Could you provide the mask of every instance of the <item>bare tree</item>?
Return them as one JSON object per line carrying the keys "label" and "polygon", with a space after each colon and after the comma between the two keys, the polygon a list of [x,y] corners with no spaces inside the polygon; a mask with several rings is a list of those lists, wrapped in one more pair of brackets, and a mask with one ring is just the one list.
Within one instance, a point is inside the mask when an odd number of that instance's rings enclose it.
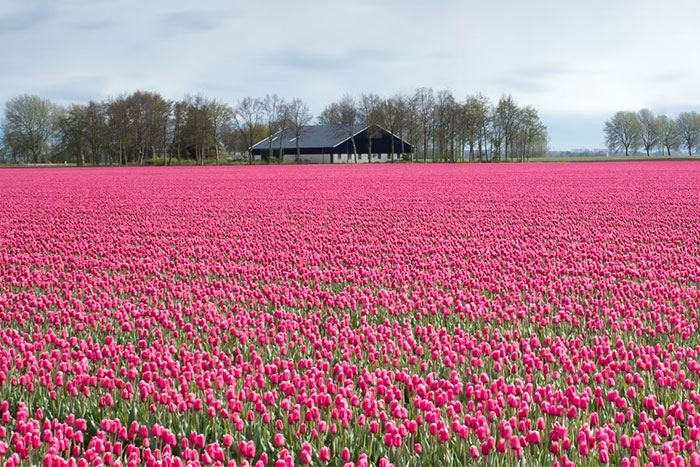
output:
{"label": "bare tree", "polygon": [[213,132],[213,137],[215,144],[215,149],[216,165],[220,164],[220,148],[225,132],[231,127],[233,119],[233,111],[230,106],[220,101],[213,99],[206,104],[207,111]]}
{"label": "bare tree", "polygon": [[672,150],[676,150],[680,145],[681,143],[677,125],[675,121],[665,115],[657,116],[657,125],[659,133],[659,142],[662,147],[662,156],[664,147],[669,157]]}
{"label": "bare tree", "polygon": [[187,103],[184,101],[177,101],[172,104],[172,117],[169,122],[167,131],[168,131],[169,148],[168,155],[165,160],[165,165],[169,165],[173,156],[177,157],[178,163],[181,163],[182,153],[184,138],[184,132],[187,119]]}
{"label": "bare tree", "polygon": [[35,163],[40,163],[48,153],[48,144],[55,133],[56,125],[57,107],[47,99],[43,99],[38,96],[25,94],[14,98],[7,102],[5,108],[5,116],[2,128],[5,145],[13,152],[21,156],[26,160],[30,159]]}
{"label": "bare tree", "polygon": [[479,161],[483,163],[484,157],[488,157],[487,151],[490,131],[489,127],[491,123],[490,116],[490,104],[489,99],[481,94],[478,94],[474,97],[478,103],[476,110],[476,124],[478,127],[478,149]]}
{"label": "bare tree", "polygon": [[257,138],[260,128],[264,126],[263,101],[257,98],[246,97],[241,99],[235,109],[234,116],[234,127],[239,133],[243,143],[246,145],[249,157],[249,164],[253,163],[252,146],[257,142]]}
{"label": "bare tree", "polygon": [[[404,126],[404,120],[406,116],[406,100],[401,94],[397,94],[389,98],[382,100],[380,104],[381,109],[380,114],[381,119],[380,124],[392,134],[390,148],[391,152],[390,159],[393,163],[395,154],[395,135],[401,134],[401,130]],[[401,148],[401,153],[404,153],[404,148]]]}
{"label": "bare tree", "polygon": [[319,117],[320,124],[330,124],[338,126],[351,142],[353,150],[355,163],[358,163],[358,156],[355,136],[358,125],[358,119],[359,113],[355,101],[352,96],[346,95],[340,101],[332,103],[326,107]]}
{"label": "bare tree", "polygon": [[381,99],[378,95],[371,93],[363,93],[360,97],[358,104],[358,115],[360,120],[367,126],[368,148],[368,162],[371,163],[373,154],[372,147],[372,140],[382,135],[378,130],[377,126],[381,121]]}
{"label": "bare tree", "polygon": [[412,144],[411,161],[415,161],[416,157],[418,157],[417,148],[421,133],[421,122],[418,107],[417,97],[415,94],[406,98],[403,116],[401,119],[400,135],[402,140],[406,140]]}
{"label": "bare tree", "polygon": [[93,165],[99,165],[101,157],[105,149],[107,129],[107,122],[106,105],[101,102],[90,101],[84,109],[85,137],[92,156]]}
{"label": "bare tree", "polygon": [[518,161],[523,162],[528,160],[532,157],[538,155],[546,155],[547,137],[547,131],[546,127],[540,120],[537,112],[531,105],[518,109],[512,146],[513,152]]}
{"label": "bare tree", "polygon": [[118,164],[125,165],[128,163],[128,157],[127,146],[129,138],[129,125],[128,105],[126,97],[122,95],[114,99],[110,99],[107,103],[106,109],[107,119],[107,134],[112,154],[116,151]]}
{"label": "bare tree", "polygon": [[435,103],[434,93],[432,89],[423,87],[416,90],[413,100],[417,115],[423,142],[423,158],[425,163],[427,159],[428,144],[432,128],[432,122]]}
{"label": "bare tree", "polygon": [[465,138],[466,142],[469,146],[469,160],[473,162],[476,158],[476,149],[478,145],[479,160],[482,156],[482,143],[483,129],[486,125],[488,120],[488,103],[482,95],[468,96],[463,108],[461,125]]}
{"label": "bare tree", "polygon": [[144,157],[148,144],[146,135],[147,131],[149,107],[149,96],[144,92],[138,91],[127,97],[127,107],[129,126],[129,142],[136,150],[139,165],[142,165]]}
{"label": "bare tree", "polygon": [[209,108],[209,103],[203,95],[188,96],[185,99],[186,110],[184,127],[182,131],[183,144],[186,149],[194,154],[194,158],[197,165],[204,165],[207,158],[207,150],[217,143],[214,137],[216,133],[215,129],[210,117]]}
{"label": "bare tree", "polygon": [[452,93],[448,90],[442,90],[437,93],[434,110],[434,146],[437,146],[437,159],[445,161],[449,159],[454,160],[455,151],[456,124],[458,113],[457,104]]}
{"label": "bare tree", "polygon": [[637,115],[640,125],[640,135],[641,141],[647,155],[649,157],[653,148],[659,144],[660,137],[659,132],[658,121],[654,115],[650,110],[645,108],[639,111]]}
{"label": "bare tree", "polygon": [[611,152],[615,152],[624,148],[625,156],[629,156],[629,152],[634,152],[641,144],[641,125],[635,112],[619,111],[609,120],[605,123],[604,130],[606,138],[606,143]]}
{"label": "bare tree", "polygon": [[307,105],[300,98],[294,98],[289,103],[287,111],[290,129],[294,135],[296,147],[296,163],[300,163],[301,159],[300,148],[300,140],[303,134],[304,128],[311,122],[312,118]]}
{"label": "bare tree", "polygon": [[151,93],[151,103],[147,128],[147,143],[150,148],[152,158],[156,158],[159,154],[166,158],[167,148],[167,127],[171,116],[172,110],[171,101],[164,99],[159,93]]}
{"label": "bare tree", "polygon": [[700,114],[694,112],[682,112],[677,118],[676,122],[679,134],[683,145],[688,151],[688,155],[693,156],[693,148],[700,146]]}
{"label": "bare tree", "polygon": [[280,118],[282,114],[281,110],[285,105],[285,101],[276,94],[271,95],[266,95],[263,101],[263,111],[264,111],[268,142],[268,163],[270,163],[272,158],[273,136],[279,132],[283,123]]}
{"label": "bare tree", "polygon": [[504,157],[507,161],[509,153],[509,146],[513,141],[514,128],[516,124],[518,108],[512,96],[503,96],[499,101],[495,110],[495,116],[499,125],[503,131],[504,147]]}
{"label": "bare tree", "polygon": [[59,151],[65,161],[70,161],[75,155],[77,165],[82,167],[85,163],[85,148],[87,148],[85,107],[77,104],[73,104],[62,112],[57,119],[57,124],[59,139]]}
{"label": "bare tree", "polygon": [[498,116],[495,107],[491,106],[489,109],[488,126],[488,140],[490,146],[488,150],[488,160],[492,162],[501,160],[502,148],[503,147],[504,131],[501,120]]}
{"label": "bare tree", "polygon": [[278,163],[281,164],[284,162],[284,138],[286,133],[290,127],[290,104],[284,101],[283,100],[278,109],[278,114],[276,120],[277,122],[279,138],[278,137],[279,142]]}
{"label": "bare tree", "polygon": [[166,130],[171,111],[170,102],[164,99],[160,94],[152,92],[137,91],[125,98],[128,129],[127,148],[136,153],[136,159],[141,166],[150,150],[151,157],[156,157],[159,147],[164,148]]}

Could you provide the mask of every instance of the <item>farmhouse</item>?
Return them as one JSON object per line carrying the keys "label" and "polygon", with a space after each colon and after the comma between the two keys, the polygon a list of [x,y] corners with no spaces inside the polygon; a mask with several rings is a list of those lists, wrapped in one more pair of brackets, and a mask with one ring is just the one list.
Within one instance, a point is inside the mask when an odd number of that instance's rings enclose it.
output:
{"label": "farmhouse", "polygon": [[[300,163],[349,163],[388,162],[392,161],[392,139],[393,141],[393,160],[400,160],[404,154],[413,153],[413,146],[404,140],[377,125],[357,125],[351,137],[349,128],[338,125],[309,125],[302,128],[299,139]],[[278,159],[280,154],[280,143],[285,162],[295,162],[297,155],[297,143],[295,133],[287,129],[283,134],[278,133],[272,136],[272,142],[268,137],[251,147],[254,158],[263,160]],[[371,162],[369,158],[369,139],[371,135]],[[352,143],[353,138],[355,143],[357,158]]]}

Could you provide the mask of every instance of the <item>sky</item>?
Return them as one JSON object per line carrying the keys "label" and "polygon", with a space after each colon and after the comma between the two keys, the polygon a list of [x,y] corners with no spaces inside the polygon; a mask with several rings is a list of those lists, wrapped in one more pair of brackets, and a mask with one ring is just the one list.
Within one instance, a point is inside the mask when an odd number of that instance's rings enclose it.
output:
{"label": "sky", "polygon": [[383,96],[412,92],[419,87],[451,90],[458,100],[480,91],[494,101],[509,93],[521,105],[533,105],[549,129],[551,150],[604,147],[602,125],[615,111],[648,108],[674,117],[679,111],[700,109],[700,61],[696,52],[700,39],[700,2],[687,0],[532,0],[528,1],[412,0],[258,0],[254,1],[100,0],[0,0],[0,105],[19,94],[36,94],[61,104],[83,103],[137,90],[157,91],[171,100],[198,93],[233,104],[242,97],[276,93],[286,98],[301,97],[316,116],[327,104],[347,94],[373,92]]}

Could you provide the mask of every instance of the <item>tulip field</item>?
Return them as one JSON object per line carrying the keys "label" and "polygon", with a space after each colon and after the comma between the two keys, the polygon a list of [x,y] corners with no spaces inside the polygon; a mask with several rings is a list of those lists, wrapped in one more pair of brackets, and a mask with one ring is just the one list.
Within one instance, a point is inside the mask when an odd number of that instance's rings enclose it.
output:
{"label": "tulip field", "polygon": [[700,336],[700,166],[688,161],[566,164],[301,166],[0,169],[0,464],[56,466],[452,466],[617,465],[700,466]]}

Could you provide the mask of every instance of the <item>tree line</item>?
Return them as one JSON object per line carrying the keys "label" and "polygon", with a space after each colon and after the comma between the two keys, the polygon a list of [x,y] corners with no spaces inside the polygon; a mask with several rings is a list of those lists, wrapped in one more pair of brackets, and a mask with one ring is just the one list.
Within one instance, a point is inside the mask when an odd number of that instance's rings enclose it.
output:
{"label": "tree line", "polygon": [[625,111],[616,112],[605,124],[604,129],[606,143],[611,153],[624,153],[626,157],[642,148],[648,157],[653,152],[657,151],[662,155],[669,155],[684,148],[690,156],[697,152],[700,142],[700,114],[694,111],[681,113],[674,119],[664,115],[656,115],[648,109],[643,109],[637,112]]}
{"label": "tree line", "polygon": [[[294,135],[298,143],[306,126],[312,123],[340,125],[354,144],[354,134],[366,126],[372,128],[381,127],[407,141],[416,149],[412,153],[403,154],[402,148],[392,148],[392,161],[395,154],[409,160],[445,162],[470,161],[524,161],[546,155],[548,137],[546,128],[533,106],[519,107],[511,96],[502,96],[495,105],[480,93],[459,101],[447,90],[436,92],[429,88],[421,88],[410,94],[396,94],[387,98],[367,92],[355,98],[349,95],[327,105],[315,120],[307,104],[298,98],[287,100],[275,94],[260,98],[246,97],[232,105],[201,95],[187,95],[181,100],[168,100],[156,92],[138,91],[99,101],[61,106],[37,95],[20,95],[6,102],[0,142],[0,160],[9,163],[71,162],[80,165],[129,165],[191,163],[199,165],[237,160],[254,163],[250,148],[257,142],[269,137],[271,151],[275,134]],[[300,152],[297,144],[297,162]]]}

